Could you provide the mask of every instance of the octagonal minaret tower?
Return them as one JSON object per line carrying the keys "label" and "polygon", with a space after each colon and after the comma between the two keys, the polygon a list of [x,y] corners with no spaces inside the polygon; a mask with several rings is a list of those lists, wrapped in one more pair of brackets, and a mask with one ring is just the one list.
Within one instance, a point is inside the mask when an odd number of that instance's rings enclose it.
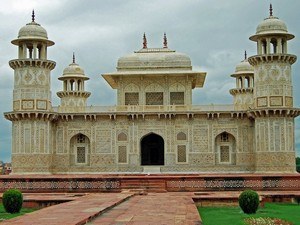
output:
{"label": "octagonal minaret tower", "polygon": [[90,79],[84,74],[84,70],[75,62],[75,56],[73,53],[73,62],[69,66],[64,69],[62,77],[57,78],[63,82],[63,91],[57,92],[57,96],[61,98],[61,104],[59,108],[59,112],[83,112],[85,109],[87,103],[87,99],[91,93],[85,91],[85,81]]}
{"label": "octagonal minaret tower", "polygon": [[32,16],[32,21],[19,30],[18,38],[12,41],[12,44],[18,46],[18,59],[11,60],[9,63],[10,67],[15,71],[13,102],[13,111],[30,111],[34,110],[41,111],[47,111],[51,110],[50,74],[50,71],[54,69],[55,65],[54,61],[47,60],[47,47],[54,45],[54,42],[48,39],[47,31],[39,24],[35,22],[34,10]]}
{"label": "octagonal minaret tower", "polygon": [[249,58],[249,63],[255,68],[255,88],[254,92],[255,106],[257,108],[273,107],[271,108],[281,107],[288,108],[293,107],[293,100],[291,72],[291,65],[297,60],[295,55],[288,54],[288,41],[294,38],[294,35],[288,33],[286,24],[281,20],[274,16],[273,17],[272,4],[270,7],[270,16],[259,24],[256,30],[256,34],[250,37],[250,40],[257,42],[257,55]]}
{"label": "octagonal minaret tower", "polygon": [[230,76],[236,78],[236,88],[230,90],[230,94],[233,95],[234,99],[234,106],[235,110],[248,110],[252,108],[253,108],[253,98],[254,76],[254,71],[253,67],[249,64],[247,57],[247,53],[245,51],[245,59],[242,61],[236,66],[235,73],[234,73]]}
{"label": "octagonal minaret tower", "polygon": [[51,167],[53,147],[52,138],[52,126],[51,121],[56,117],[52,110],[50,84],[50,72],[55,68],[55,62],[47,59],[47,48],[55,43],[48,39],[47,31],[39,24],[35,22],[34,10],[32,16],[32,21],[20,29],[18,34],[18,38],[11,42],[18,47],[18,58],[14,59],[9,62],[10,67],[14,70],[13,110],[13,111],[5,114],[6,118],[12,121],[12,155],[13,173],[21,174],[28,173],[50,173]]}
{"label": "octagonal minaret tower", "polygon": [[257,55],[253,56],[248,59],[250,64],[254,67],[254,109],[250,111],[255,121],[255,136],[256,172],[295,172],[294,122],[294,117],[297,116],[297,109],[293,109],[293,94],[292,83],[291,66],[296,60],[296,56],[288,53],[288,41],[295,37],[288,32],[286,24],[273,15],[272,5],[270,5],[270,15],[258,25],[255,35],[251,36],[250,40],[257,42]]}

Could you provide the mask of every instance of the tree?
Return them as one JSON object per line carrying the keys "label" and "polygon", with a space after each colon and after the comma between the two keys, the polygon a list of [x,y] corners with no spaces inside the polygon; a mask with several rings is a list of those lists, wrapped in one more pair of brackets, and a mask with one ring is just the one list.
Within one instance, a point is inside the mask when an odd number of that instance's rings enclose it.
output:
{"label": "tree", "polygon": [[299,174],[300,172],[300,157],[296,157],[296,169]]}

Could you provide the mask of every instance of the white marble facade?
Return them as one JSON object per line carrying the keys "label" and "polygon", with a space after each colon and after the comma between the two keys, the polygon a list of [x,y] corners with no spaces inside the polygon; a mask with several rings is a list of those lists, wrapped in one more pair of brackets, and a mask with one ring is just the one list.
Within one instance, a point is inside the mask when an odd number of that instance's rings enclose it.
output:
{"label": "white marble facade", "polygon": [[166,173],[232,172],[243,173],[290,173],[295,171],[294,118],[299,115],[299,109],[293,107],[291,66],[296,60],[296,56],[287,53],[287,42],[295,37],[287,31],[285,23],[274,16],[270,10],[270,16],[259,24],[255,34],[249,39],[257,43],[257,55],[246,58],[238,65],[232,75],[236,82],[236,88],[229,90],[233,97],[233,105],[192,105],[192,89],[202,87],[207,73],[192,70],[190,56],[168,49],[166,36],[162,48],[148,48],[145,35],[142,49],[118,59],[117,71],[102,75],[112,88],[117,90],[117,106],[87,106],[87,100],[90,95],[85,89],[85,82],[89,79],[75,60],[65,69],[59,78],[62,82],[62,90],[57,93],[62,103],[57,107],[52,107],[51,100],[50,73],[55,67],[55,62],[47,59],[47,48],[55,44],[48,39],[46,30],[35,21],[33,16],[32,21],[20,29],[18,38],[11,42],[19,48],[18,58],[8,62],[14,72],[13,111],[5,113],[5,117],[12,122],[12,153],[13,173],[18,174],[34,173],[55,174],[78,173],[140,173],[152,171]]}

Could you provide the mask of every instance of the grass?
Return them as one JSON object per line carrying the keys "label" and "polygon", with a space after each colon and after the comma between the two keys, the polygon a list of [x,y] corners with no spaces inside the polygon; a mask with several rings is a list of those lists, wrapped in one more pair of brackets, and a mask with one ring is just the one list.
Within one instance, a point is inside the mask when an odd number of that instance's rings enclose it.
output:
{"label": "grass", "polygon": [[3,204],[0,204],[0,223],[3,220],[11,219],[12,218],[23,215],[27,213],[33,212],[34,211],[38,209],[30,208],[22,208],[20,212],[21,213],[17,213],[11,214],[6,212],[3,206]]}
{"label": "grass", "polygon": [[295,225],[300,225],[300,205],[289,203],[266,203],[264,208],[259,208],[256,214],[248,215],[243,213],[243,211],[238,207],[198,207],[198,210],[201,216],[204,225],[245,225],[244,218],[255,217],[255,218],[260,217],[266,217],[277,218],[285,220],[291,222]]}

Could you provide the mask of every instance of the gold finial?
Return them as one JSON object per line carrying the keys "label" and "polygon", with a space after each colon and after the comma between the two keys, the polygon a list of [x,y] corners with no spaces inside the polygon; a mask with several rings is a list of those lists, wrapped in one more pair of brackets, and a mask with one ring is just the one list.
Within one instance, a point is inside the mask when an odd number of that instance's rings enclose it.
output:
{"label": "gold finial", "polygon": [[270,13],[270,17],[274,16],[273,15],[273,11],[272,4],[270,4],[270,10],[269,8]]}
{"label": "gold finial", "polygon": [[35,22],[35,13],[33,8],[32,13],[32,22]]}
{"label": "gold finial", "polygon": [[247,51],[245,49],[244,55],[246,61],[247,58]]}
{"label": "gold finial", "polygon": [[73,63],[75,63],[75,53],[73,51]]}
{"label": "gold finial", "polygon": [[164,33],[163,44],[163,48],[168,48],[167,44],[167,40],[166,33]]}
{"label": "gold finial", "polygon": [[146,49],[147,47],[147,41],[146,36],[144,31],[143,38],[143,49]]}

